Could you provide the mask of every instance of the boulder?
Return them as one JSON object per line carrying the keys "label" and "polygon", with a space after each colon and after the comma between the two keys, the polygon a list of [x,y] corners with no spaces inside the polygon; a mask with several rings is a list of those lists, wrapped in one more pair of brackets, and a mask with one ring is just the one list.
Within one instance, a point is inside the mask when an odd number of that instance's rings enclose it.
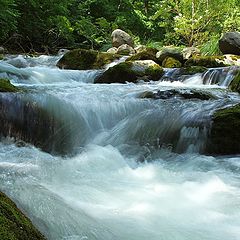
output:
{"label": "boulder", "polygon": [[240,57],[239,55],[226,54],[225,53],[224,58],[222,62],[226,65],[229,65],[240,66]]}
{"label": "boulder", "polygon": [[133,48],[127,44],[122,44],[124,45],[119,46],[117,50],[117,54],[123,55],[127,55],[134,54],[135,52],[134,48]]}
{"label": "boulder", "polygon": [[0,79],[0,92],[16,92],[20,91],[19,88],[18,88],[11,84],[9,80],[5,79]]}
{"label": "boulder", "polygon": [[66,69],[80,70],[97,69],[103,68],[106,64],[108,64],[121,57],[120,55],[103,52],[99,52],[94,50],[76,49],[68,52],[58,61],[57,65],[59,68]]}
{"label": "boulder", "polygon": [[46,238],[34,227],[32,223],[18,208],[14,202],[7,197],[4,193],[0,192],[0,238],[3,240],[3,239],[8,240],[26,240],[24,239],[46,240]]}
{"label": "boulder", "polygon": [[162,64],[162,62],[163,62],[165,58],[170,57],[171,57],[181,62],[182,64],[183,60],[183,56],[181,52],[178,48],[163,48],[162,50],[156,53],[156,57],[159,63]]}
{"label": "boulder", "polygon": [[186,60],[187,60],[192,57],[201,55],[201,53],[199,49],[195,47],[187,47],[182,50],[183,59]]}
{"label": "boulder", "polygon": [[219,48],[223,54],[229,54],[240,55],[240,33],[238,32],[227,32],[229,33],[225,33],[219,41]]}
{"label": "boulder", "polygon": [[166,57],[162,63],[162,67],[167,68],[180,68],[182,65],[182,63],[176,59],[172,57]]}
{"label": "boulder", "polygon": [[124,31],[120,29],[117,29],[113,31],[111,36],[112,38],[112,46],[117,48],[122,45],[125,44],[130,45],[128,46],[134,47],[134,43],[132,38],[129,34]]}
{"label": "boulder", "polygon": [[214,113],[212,117],[212,126],[210,131],[209,136],[207,152],[211,154],[222,154],[220,155],[240,154],[240,103],[238,105],[219,110]]}
{"label": "boulder", "polygon": [[184,67],[196,66],[200,66],[210,68],[223,67],[227,66],[224,63],[224,57],[222,56],[196,56],[187,60],[184,65],[186,66]]}
{"label": "boulder", "polygon": [[151,60],[157,63],[158,63],[158,59],[156,58],[156,54],[158,51],[157,49],[153,48],[146,48],[146,49],[133,55],[126,59],[128,60],[125,61],[129,61],[144,60]]}
{"label": "boulder", "polygon": [[238,71],[230,84],[229,87],[230,90],[240,93],[240,70],[238,70]]}
{"label": "boulder", "polygon": [[200,66],[191,66],[187,67],[184,67],[180,69],[180,74],[183,75],[193,75],[199,73],[203,73],[207,71],[208,69],[206,67]]}
{"label": "boulder", "polygon": [[100,76],[96,79],[95,83],[118,83],[135,82],[140,79],[153,80],[159,80],[163,74],[163,69],[159,65],[154,62],[150,60],[143,60],[139,61],[135,61],[129,62],[131,61],[121,63],[110,68],[106,71]]}
{"label": "boulder", "polygon": [[63,55],[71,50],[65,49],[59,49],[58,54],[59,56]]}
{"label": "boulder", "polygon": [[186,99],[192,99],[207,100],[214,99],[213,95],[210,94],[210,93],[199,90],[194,90],[176,89],[172,89],[168,90],[164,90],[150,91],[146,91],[140,94],[140,98],[162,99],[169,99],[179,97],[177,98]]}
{"label": "boulder", "polygon": [[119,48],[113,47],[109,49],[108,48],[107,53],[116,54],[118,49]]}
{"label": "boulder", "polygon": [[147,47],[143,45],[139,45],[134,48],[134,49],[136,53],[138,53],[143,51],[147,49]]}

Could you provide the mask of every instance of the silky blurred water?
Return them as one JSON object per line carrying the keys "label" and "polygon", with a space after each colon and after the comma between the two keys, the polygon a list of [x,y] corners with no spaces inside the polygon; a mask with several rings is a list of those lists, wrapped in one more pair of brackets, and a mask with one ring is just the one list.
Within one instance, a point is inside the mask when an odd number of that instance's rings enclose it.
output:
{"label": "silky blurred water", "polygon": [[[226,90],[224,86],[214,85],[203,85],[204,76],[197,75],[181,81],[161,81],[148,83],[99,85],[92,84],[99,71],[79,71],[59,70],[55,66],[56,59],[45,57],[25,59],[21,55],[26,64],[21,68],[11,65],[11,61],[0,62],[0,77],[7,77],[14,83],[28,90],[25,97],[51,111],[65,122],[74,140],[74,155],[70,154],[62,157],[45,153],[29,144],[16,143],[10,137],[3,139],[0,144],[0,189],[8,194],[32,220],[48,239],[88,240],[124,240],[221,240],[238,240],[240,235],[240,156],[206,156],[201,153],[206,144],[207,132],[210,126],[210,115],[216,109],[240,102],[239,96]],[[211,100],[201,100],[195,99],[185,100],[179,97],[155,100],[138,98],[142,92],[152,90],[182,89],[186,91],[193,88],[213,94],[215,98]]]}

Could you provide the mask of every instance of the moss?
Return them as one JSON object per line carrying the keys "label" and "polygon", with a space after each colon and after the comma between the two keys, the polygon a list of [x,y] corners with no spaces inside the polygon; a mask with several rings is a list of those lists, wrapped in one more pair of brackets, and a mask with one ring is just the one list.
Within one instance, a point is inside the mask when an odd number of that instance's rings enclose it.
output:
{"label": "moss", "polygon": [[182,64],[183,60],[183,55],[180,49],[175,47],[174,48],[172,47],[166,47],[164,48],[160,51],[157,53],[157,57],[160,65],[162,65],[163,61],[167,58],[170,57],[175,59],[181,62]]}
{"label": "moss", "polygon": [[240,70],[239,70],[232,81],[229,87],[230,90],[240,93]]}
{"label": "moss", "polygon": [[155,81],[160,79],[162,76],[164,72],[163,68],[161,67],[157,64],[153,65],[147,68],[145,72],[145,75],[147,75],[149,79],[154,80],[155,80]]}
{"label": "moss", "polygon": [[212,126],[210,134],[209,143],[209,147],[208,152],[218,154],[239,154],[240,152],[240,104],[236,105],[236,106],[224,109],[219,110],[215,112],[212,118]]}
{"label": "moss", "polygon": [[4,57],[4,55],[2,54],[0,54],[0,59],[1,61]]}
{"label": "moss", "polygon": [[105,65],[121,57],[121,56],[116,54],[99,52],[94,50],[76,49],[68,52],[61,58],[57,64],[57,66],[61,68],[78,70],[97,69],[101,68]]}
{"label": "moss", "polygon": [[191,66],[187,67],[181,68],[181,74],[186,75],[194,75],[194,74],[206,72],[208,69],[206,67],[200,66]]}
{"label": "moss", "polygon": [[0,193],[0,239],[9,240],[38,240],[36,239],[42,240],[46,238],[35,228],[31,222],[17,207],[6,195],[1,192]]}
{"label": "moss", "polygon": [[130,62],[124,62],[110,68],[106,71],[99,77],[95,80],[95,83],[125,83],[126,81],[131,82],[136,82],[137,78],[136,72],[131,69],[132,67],[132,63]]}
{"label": "moss", "polygon": [[157,63],[158,63],[158,59],[156,58],[156,54],[158,51],[157,49],[153,48],[146,48],[146,49],[133,55],[126,59],[128,60],[125,61],[129,61],[144,60],[152,60]]}
{"label": "moss", "polygon": [[167,59],[166,57],[162,63],[162,66],[166,68],[180,68],[182,66],[181,62],[176,59],[172,57],[167,57]]}
{"label": "moss", "polygon": [[222,67],[227,66],[224,63],[216,61],[218,60],[223,61],[224,59],[224,57],[222,56],[194,56],[194,57],[187,60],[185,64],[186,67],[191,66],[201,66],[209,68]]}
{"label": "moss", "polygon": [[19,91],[19,89],[10,83],[10,81],[6,79],[0,79],[0,92],[15,92]]}

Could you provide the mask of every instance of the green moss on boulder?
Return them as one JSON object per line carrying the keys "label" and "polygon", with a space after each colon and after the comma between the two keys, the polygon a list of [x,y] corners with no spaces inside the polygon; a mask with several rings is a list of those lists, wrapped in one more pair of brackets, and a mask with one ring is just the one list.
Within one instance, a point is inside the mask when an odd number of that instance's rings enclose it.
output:
{"label": "green moss on boulder", "polygon": [[224,57],[222,56],[196,56],[194,57],[189,59],[185,62],[185,66],[187,67],[192,66],[201,66],[209,68],[223,67],[226,66],[223,62],[224,61]]}
{"label": "green moss on boulder", "polygon": [[175,47],[164,47],[161,51],[157,52],[156,57],[158,61],[159,64],[161,65],[166,58],[170,57],[175,59],[181,62],[182,64],[183,60],[183,55],[180,49]]}
{"label": "green moss on boulder", "polygon": [[121,57],[121,55],[104,52],[99,52],[94,50],[76,49],[68,52],[58,61],[57,66],[60,68],[77,70],[98,69],[104,67],[104,65],[108,64]]}
{"label": "green moss on boulder", "polygon": [[163,74],[163,68],[161,67],[153,61],[151,60],[140,60],[138,61],[130,61],[121,63],[110,68],[95,80],[95,83],[120,83],[131,82],[135,82],[139,79],[146,80],[159,80]]}
{"label": "green moss on boulder", "polygon": [[158,63],[158,59],[156,58],[156,54],[158,51],[157,49],[153,48],[146,48],[146,49],[137,53],[133,55],[126,59],[128,60],[125,61],[129,61],[144,60],[151,60],[157,63]]}
{"label": "green moss on boulder", "polygon": [[130,62],[124,62],[110,68],[106,71],[100,76],[95,80],[95,83],[125,83],[126,81],[131,82],[136,82],[137,78],[136,72],[132,70],[132,63]]}
{"label": "green moss on boulder", "polygon": [[6,195],[1,192],[0,193],[0,239],[5,240],[42,240],[46,239],[33,225],[29,219],[20,211],[14,203],[14,202],[9,199]]}
{"label": "green moss on boulder", "polygon": [[240,152],[240,104],[237,105],[229,108],[219,110],[215,112],[212,118],[212,125],[210,133],[208,147],[208,151],[209,153],[220,154],[239,154]]}
{"label": "green moss on boulder", "polygon": [[182,65],[182,63],[176,59],[172,57],[167,57],[167,59],[166,57],[162,63],[162,67],[167,68],[180,68]]}
{"label": "green moss on boulder", "polygon": [[10,81],[6,79],[0,79],[0,92],[15,92],[19,91],[19,89],[10,83]]}
{"label": "green moss on boulder", "polygon": [[230,90],[240,93],[240,70],[239,70],[232,81],[229,87]]}

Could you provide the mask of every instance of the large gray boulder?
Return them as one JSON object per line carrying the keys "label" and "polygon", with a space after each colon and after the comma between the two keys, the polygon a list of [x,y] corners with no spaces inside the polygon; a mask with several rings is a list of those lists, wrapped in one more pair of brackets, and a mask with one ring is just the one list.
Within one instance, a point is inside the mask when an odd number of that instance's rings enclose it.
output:
{"label": "large gray boulder", "polygon": [[219,48],[223,54],[231,54],[240,55],[240,33],[238,32],[227,32],[229,33],[225,33],[221,39],[219,41]]}
{"label": "large gray boulder", "polygon": [[158,61],[158,62],[162,63],[167,57],[170,57],[175,59],[181,62],[182,64],[183,60],[183,55],[179,49],[175,48],[165,47],[167,48],[164,48],[160,51],[156,53],[156,57]]}
{"label": "large gray boulder", "polygon": [[134,47],[134,43],[132,38],[129,34],[124,31],[120,29],[117,29],[113,31],[111,36],[112,38],[112,43],[113,47],[116,47],[117,48],[122,45],[125,44],[130,45],[128,46]]}

